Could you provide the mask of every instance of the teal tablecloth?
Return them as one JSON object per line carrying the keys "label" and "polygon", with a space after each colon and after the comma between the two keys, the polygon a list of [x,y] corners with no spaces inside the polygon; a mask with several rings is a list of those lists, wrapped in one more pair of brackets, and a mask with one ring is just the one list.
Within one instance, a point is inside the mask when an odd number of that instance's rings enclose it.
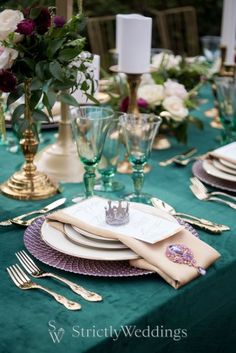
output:
{"label": "teal tablecloth", "polygon": [[[189,190],[189,179],[191,175],[191,166],[184,168],[173,166],[161,169],[156,162],[187,148],[173,143],[173,149],[163,151],[154,151],[150,162],[154,169],[146,176],[145,190],[173,205],[179,210],[208,218],[215,221],[227,224],[231,227],[231,231],[215,236],[203,232],[199,232],[201,238],[220,252],[223,257],[209,269],[206,276],[198,279],[176,291],[156,275],[128,278],[95,278],[55,271],[80,284],[103,295],[104,301],[100,303],[90,303],[81,299],[82,312],[69,312],[41,291],[21,291],[13,285],[5,270],[7,266],[16,263],[15,252],[24,248],[23,241],[24,229],[15,226],[0,228],[0,257],[1,261],[0,272],[1,303],[0,310],[0,353],[14,353],[89,352],[126,352],[144,353],[147,349],[151,352],[197,352],[232,353],[236,352],[236,241],[236,214],[234,210],[218,204],[198,201]],[[209,120],[201,113],[212,105],[208,102],[193,113],[205,121],[205,131],[200,131],[192,127],[189,137],[189,146],[196,146],[201,153],[217,146],[216,138],[220,132],[209,127]],[[39,202],[20,202],[0,196],[0,218],[4,219],[47,204],[62,195]],[[22,159],[20,154],[12,154],[6,151],[5,147],[0,147],[0,183],[10,175],[20,166]],[[41,283],[73,299],[77,299],[75,294],[61,284],[51,280],[41,279]],[[69,206],[72,197],[82,190],[82,185],[74,184],[64,184],[62,194],[67,197]],[[63,328],[64,334],[60,343],[54,343],[49,331],[55,328]],[[127,192],[133,188],[129,176],[120,176],[119,180],[125,183]],[[210,91],[204,91],[201,97],[211,98]],[[130,330],[132,337],[126,337],[122,330]],[[121,330],[119,338],[115,340],[115,330]],[[44,135],[53,139],[53,132]],[[51,270],[47,265],[41,264],[44,269]]]}

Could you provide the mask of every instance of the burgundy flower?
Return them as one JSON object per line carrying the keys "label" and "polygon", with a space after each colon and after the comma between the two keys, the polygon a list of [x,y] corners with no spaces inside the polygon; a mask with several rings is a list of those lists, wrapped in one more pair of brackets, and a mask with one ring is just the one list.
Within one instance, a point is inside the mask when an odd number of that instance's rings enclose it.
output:
{"label": "burgundy flower", "polygon": [[55,27],[59,28],[63,27],[66,22],[64,17],[62,16],[55,16],[53,22],[54,20],[54,23]]}
{"label": "burgundy flower", "polygon": [[125,97],[121,102],[120,105],[119,110],[122,112],[127,112],[129,103],[129,97]]}
{"label": "burgundy flower", "polygon": [[6,70],[0,70],[0,91],[8,93],[14,91],[16,86],[16,77],[10,71]]}
{"label": "burgundy flower", "polygon": [[[119,109],[122,112],[127,112],[129,103],[129,97],[125,97],[121,102]],[[140,98],[137,100],[137,104],[139,108],[141,108],[145,109],[149,106],[148,105],[147,101],[142,98]]]}
{"label": "burgundy flower", "polygon": [[34,32],[36,25],[35,27],[35,22],[31,19],[25,19],[18,23],[17,27],[16,32],[25,35],[32,35]]}
{"label": "burgundy flower", "polygon": [[35,20],[36,25],[36,29],[39,34],[43,34],[46,33],[49,28],[51,24],[51,16],[49,11],[48,8],[42,8],[40,13],[38,17]]}
{"label": "burgundy flower", "polygon": [[146,109],[148,106],[148,104],[146,100],[142,98],[139,98],[137,101],[138,106],[141,108],[142,108]]}

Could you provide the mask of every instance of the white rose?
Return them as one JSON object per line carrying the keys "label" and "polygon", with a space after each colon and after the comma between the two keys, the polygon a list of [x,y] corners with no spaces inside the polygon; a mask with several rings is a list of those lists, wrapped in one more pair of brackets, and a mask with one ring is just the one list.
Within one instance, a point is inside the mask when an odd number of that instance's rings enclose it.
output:
{"label": "white rose", "polygon": [[155,82],[152,77],[150,73],[145,73],[147,74],[143,74],[141,80],[140,86],[145,85],[151,84],[155,84]]}
{"label": "white rose", "polygon": [[0,13],[0,40],[5,40],[10,33],[15,32],[15,31],[17,28],[17,24],[21,22],[24,18],[24,14],[17,10],[5,10]]}
{"label": "white rose", "polygon": [[169,79],[165,82],[164,87],[164,92],[165,96],[176,96],[182,99],[183,99],[187,98],[188,94],[188,93],[185,88],[184,85],[178,83],[178,82]]}
{"label": "white rose", "polygon": [[152,58],[152,64],[155,68],[159,69],[162,65],[162,67],[166,67],[167,63],[169,59],[169,54],[162,52],[161,53],[153,55]]}
{"label": "white rose", "polygon": [[0,70],[4,69],[8,69],[12,66],[14,61],[17,57],[18,56],[18,52],[15,50],[10,48],[2,47],[0,45]]}
{"label": "white rose", "polygon": [[182,99],[176,96],[172,96],[165,98],[162,104],[163,104],[163,106],[171,115],[173,119],[174,120],[180,122],[184,120],[187,117],[188,113],[188,109],[186,108]]}
{"label": "white rose", "polygon": [[166,69],[173,69],[171,68],[179,69],[179,66],[182,60],[182,57],[179,55],[175,56],[173,55],[169,55],[168,61],[166,67]]}
{"label": "white rose", "polygon": [[155,68],[160,69],[158,68],[162,67],[168,70],[169,69],[173,68],[178,69],[180,64],[182,60],[182,57],[178,55],[179,56],[175,56],[171,54],[168,54],[164,52],[157,54],[152,57],[152,64]]}
{"label": "white rose", "polygon": [[142,98],[147,101],[148,104],[153,105],[160,105],[164,97],[164,89],[162,85],[154,84],[148,84],[146,85],[140,86],[137,93],[138,98]]}

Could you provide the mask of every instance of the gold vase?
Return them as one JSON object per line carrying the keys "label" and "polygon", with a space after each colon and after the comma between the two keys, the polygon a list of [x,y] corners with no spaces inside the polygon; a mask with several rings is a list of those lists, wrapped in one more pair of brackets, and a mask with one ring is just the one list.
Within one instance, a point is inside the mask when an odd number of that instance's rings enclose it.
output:
{"label": "gold vase", "polygon": [[54,195],[58,192],[58,186],[51,181],[46,174],[39,172],[33,162],[36,153],[38,148],[38,140],[35,136],[35,134],[32,129],[33,123],[30,111],[29,103],[30,95],[30,80],[25,81],[25,119],[27,119],[28,127],[23,134],[23,137],[20,141],[20,145],[25,158],[25,163],[20,171],[15,173],[4,183],[0,187],[1,192],[5,195],[12,198],[22,200],[38,200],[47,198]]}

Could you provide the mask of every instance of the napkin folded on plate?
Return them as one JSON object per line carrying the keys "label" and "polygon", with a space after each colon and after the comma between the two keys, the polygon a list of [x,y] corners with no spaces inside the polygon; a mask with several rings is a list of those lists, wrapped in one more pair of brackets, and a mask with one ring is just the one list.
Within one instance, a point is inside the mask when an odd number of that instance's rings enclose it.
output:
{"label": "napkin folded on plate", "polygon": [[209,155],[219,159],[222,159],[227,161],[231,163],[236,165],[236,142],[233,142],[231,143],[216,149],[209,154]]}
{"label": "napkin folded on plate", "polygon": [[[130,221],[128,225],[118,226],[110,226],[105,223],[105,209],[101,206],[106,204],[107,200],[99,197],[93,197],[70,207],[55,212],[47,216],[50,225],[58,229],[63,232],[63,224],[67,223],[94,234],[119,240],[141,257],[136,260],[130,260],[130,265],[144,269],[155,271],[162,277],[172,286],[177,289],[195,278],[199,275],[196,268],[183,264],[174,263],[167,258],[166,254],[166,250],[169,245],[176,244],[183,244],[191,249],[198,265],[206,269],[220,257],[219,253],[207,244],[196,237],[186,229],[178,224],[174,217],[156,208],[142,204],[130,203]],[[146,240],[142,239],[146,234]],[[126,233],[127,229],[131,234]],[[103,213],[103,218],[100,217]],[[154,241],[156,235],[156,240]]]}

